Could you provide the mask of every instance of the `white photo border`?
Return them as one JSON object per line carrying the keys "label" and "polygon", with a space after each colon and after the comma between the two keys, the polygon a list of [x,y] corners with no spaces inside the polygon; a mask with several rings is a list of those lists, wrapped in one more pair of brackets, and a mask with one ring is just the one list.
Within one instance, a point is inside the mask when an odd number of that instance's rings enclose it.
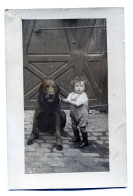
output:
{"label": "white photo border", "polygon": [[[7,102],[7,118],[8,140],[8,173],[9,189],[50,189],[85,188],[121,187],[127,187],[127,171],[126,167],[127,163],[126,146],[126,115],[125,70],[125,60],[124,31],[124,8],[84,8],[68,9],[64,9],[13,9],[5,11],[5,17],[6,59],[6,80]],[[71,19],[74,18],[89,18],[105,18],[107,22],[107,39],[108,73],[108,103],[109,111],[108,124],[109,130],[109,158],[110,172],[91,172],[69,173],[27,174],[25,174],[24,139],[24,110],[23,87],[23,53],[22,30],[22,20],[39,19]]]}

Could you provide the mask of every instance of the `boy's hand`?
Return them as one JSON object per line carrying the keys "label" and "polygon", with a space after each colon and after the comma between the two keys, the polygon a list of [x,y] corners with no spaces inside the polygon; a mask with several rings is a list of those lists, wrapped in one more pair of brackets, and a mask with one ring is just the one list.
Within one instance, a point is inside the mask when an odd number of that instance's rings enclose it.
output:
{"label": "boy's hand", "polygon": [[62,97],[62,102],[67,103],[68,103],[68,100],[63,98]]}

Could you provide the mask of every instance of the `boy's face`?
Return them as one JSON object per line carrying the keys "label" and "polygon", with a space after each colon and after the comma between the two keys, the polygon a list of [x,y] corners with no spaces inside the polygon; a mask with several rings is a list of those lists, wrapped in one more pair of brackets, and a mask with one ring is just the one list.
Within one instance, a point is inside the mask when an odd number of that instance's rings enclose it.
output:
{"label": "boy's face", "polygon": [[85,91],[85,85],[83,81],[79,82],[76,82],[74,86],[74,91],[78,94],[80,94]]}

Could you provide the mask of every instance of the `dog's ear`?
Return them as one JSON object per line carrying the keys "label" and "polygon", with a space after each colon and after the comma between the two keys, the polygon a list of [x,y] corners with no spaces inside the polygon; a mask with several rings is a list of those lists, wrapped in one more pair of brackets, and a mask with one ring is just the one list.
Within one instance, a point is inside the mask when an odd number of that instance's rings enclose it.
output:
{"label": "dog's ear", "polygon": [[48,82],[44,81],[40,84],[39,89],[39,90],[43,90],[47,84],[47,83]]}

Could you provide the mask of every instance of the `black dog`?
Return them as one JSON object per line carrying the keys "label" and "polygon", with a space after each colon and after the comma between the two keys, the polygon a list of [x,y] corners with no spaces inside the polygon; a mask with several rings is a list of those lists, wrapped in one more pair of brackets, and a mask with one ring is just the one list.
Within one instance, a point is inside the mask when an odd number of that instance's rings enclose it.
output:
{"label": "black dog", "polygon": [[61,140],[61,135],[63,136],[67,136],[66,133],[65,131],[64,133],[64,129],[66,122],[66,115],[64,111],[61,111],[60,107],[59,90],[60,92],[59,85],[57,84],[52,80],[45,80],[47,81],[43,81],[39,88],[37,98],[37,105],[34,116],[33,121],[33,125],[32,132],[27,142],[27,145],[30,145],[34,143],[34,140],[39,138],[39,132],[42,131],[56,132],[56,149],[60,151],[61,150],[63,150],[63,148]]}

